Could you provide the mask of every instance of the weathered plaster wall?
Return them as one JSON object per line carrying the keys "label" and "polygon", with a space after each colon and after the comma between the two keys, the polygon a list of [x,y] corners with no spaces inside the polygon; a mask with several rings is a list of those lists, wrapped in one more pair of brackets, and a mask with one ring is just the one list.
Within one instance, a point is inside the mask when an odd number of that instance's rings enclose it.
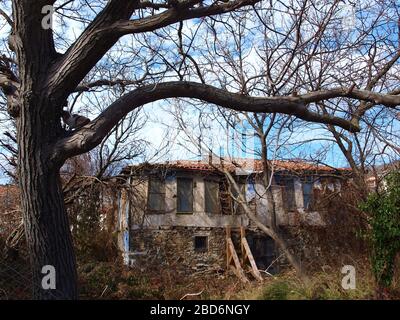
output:
{"label": "weathered plaster wall", "polygon": [[246,226],[248,225],[248,218],[243,215],[222,215],[210,214],[203,212],[196,212],[192,214],[177,214],[173,213],[161,214],[147,214],[144,220],[143,226],[156,228],[162,226],[175,226],[198,227],[225,227],[229,226],[233,227]]}
{"label": "weathered plaster wall", "polygon": [[149,214],[145,214],[145,204],[147,200],[147,182],[144,180],[142,184],[134,182],[137,187],[139,196],[133,199],[130,203],[130,209],[132,217],[131,224],[132,227],[137,226],[152,228],[157,228],[161,226],[205,227],[224,227],[229,226],[236,227],[248,225],[248,218],[244,215],[234,215],[212,214],[205,212],[204,187],[205,189],[204,178],[201,176],[193,176],[193,214],[176,214],[176,204],[177,186],[175,177],[167,177],[165,184],[165,213]]}
{"label": "weathered plaster wall", "polygon": [[266,225],[270,225],[271,223],[271,217],[269,205],[266,195],[264,184],[256,183],[255,187],[256,193],[256,205],[257,211],[256,213],[258,218],[262,223]]}
{"label": "weathered plaster wall", "polygon": [[130,225],[139,225],[143,223],[144,216],[146,211],[147,199],[148,181],[147,179],[139,178],[132,177],[130,183],[132,187],[132,191],[128,198],[129,200],[128,206],[129,206],[130,221]]}
{"label": "weathered plaster wall", "polygon": [[[305,225],[322,227],[326,225],[326,221],[324,221],[323,214],[328,208],[324,208],[323,205],[319,205],[315,210],[310,211],[304,209],[304,203],[302,183],[299,177],[294,177],[294,193],[296,206],[296,210],[287,212],[283,200],[283,187],[275,185],[271,185],[275,207],[277,224],[281,226],[288,226]],[[257,217],[265,224],[270,225],[272,220],[272,207],[266,198],[266,192],[263,184],[256,184],[257,195],[256,199]],[[317,180],[313,185],[315,201],[319,201],[323,194],[341,191],[341,185],[340,180],[331,177],[327,177],[321,180],[323,181]]]}
{"label": "weathered plaster wall", "polygon": [[195,176],[193,180],[194,185],[193,192],[194,197],[194,201],[193,205],[194,213],[201,213],[205,212],[205,196],[204,198],[205,192],[205,187],[204,178],[200,176]]}
{"label": "weathered plaster wall", "polygon": [[[176,214],[176,196],[177,192],[176,177],[170,177],[166,179],[165,188],[165,206],[166,210],[164,214],[145,214],[145,209],[147,198],[147,183],[146,179],[132,179],[132,184],[135,185],[135,196],[130,198],[129,204],[129,209],[131,216],[131,226],[140,226],[157,228],[161,226],[214,227],[223,227],[230,226],[234,227],[245,226],[249,226],[249,221],[245,214],[235,215],[209,214],[205,212],[204,186],[204,177],[200,175],[193,175],[194,184],[193,191],[193,214]],[[311,211],[304,210],[302,183],[296,176],[294,185],[296,207],[296,211],[286,212],[282,196],[283,188],[276,185],[271,186],[275,205],[277,224],[283,226],[292,226],[300,224],[307,224],[311,226],[324,226],[325,223],[319,210]],[[272,220],[272,207],[266,198],[266,194],[263,184],[257,183],[255,187],[256,191],[255,205],[257,215],[263,224],[270,225]],[[340,183],[332,179],[328,179],[322,183],[319,181],[314,183],[314,189],[322,191],[327,190],[331,192],[335,190],[340,190]],[[119,213],[124,212],[125,208],[120,207]],[[121,230],[125,227],[121,226]]]}

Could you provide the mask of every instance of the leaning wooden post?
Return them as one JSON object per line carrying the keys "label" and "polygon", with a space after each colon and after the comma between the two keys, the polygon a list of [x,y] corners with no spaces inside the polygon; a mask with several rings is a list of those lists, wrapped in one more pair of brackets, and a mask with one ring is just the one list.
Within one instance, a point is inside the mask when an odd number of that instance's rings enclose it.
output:
{"label": "leaning wooden post", "polygon": [[244,226],[241,226],[240,229],[240,239],[241,255],[241,261],[243,267],[245,264],[246,254],[242,239],[245,238],[245,230]]}
{"label": "leaning wooden post", "polygon": [[229,247],[228,240],[229,239],[231,238],[231,230],[229,226],[227,226],[226,229],[226,252],[227,264],[226,269],[229,270],[230,263],[230,259],[231,260]]}

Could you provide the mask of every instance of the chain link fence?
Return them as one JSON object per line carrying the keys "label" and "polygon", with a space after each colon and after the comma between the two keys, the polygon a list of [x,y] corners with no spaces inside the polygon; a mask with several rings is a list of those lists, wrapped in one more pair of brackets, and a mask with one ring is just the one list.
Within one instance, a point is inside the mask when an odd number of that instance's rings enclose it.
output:
{"label": "chain link fence", "polygon": [[19,204],[19,189],[14,185],[2,185],[0,188],[0,300],[32,299],[32,275],[29,261],[25,247],[24,232],[22,221],[22,216]]}
{"label": "chain link fence", "polygon": [[2,250],[0,258],[0,300],[19,300],[32,299],[32,274],[29,262],[21,257],[13,257],[9,255]]}

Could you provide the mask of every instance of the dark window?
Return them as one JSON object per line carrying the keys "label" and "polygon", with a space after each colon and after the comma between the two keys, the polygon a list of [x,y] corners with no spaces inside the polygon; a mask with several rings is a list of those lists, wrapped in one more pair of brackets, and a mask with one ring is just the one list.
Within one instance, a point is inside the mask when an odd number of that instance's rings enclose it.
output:
{"label": "dark window", "polygon": [[311,179],[305,179],[303,182],[302,186],[303,188],[303,197],[304,207],[306,210],[310,210],[312,209],[313,199],[313,183]]}
{"label": "dark window", "polygon": [[277,176],[276,175],[275,180],[278,185],[282,187],[282,197],[283,203],[287,210],[291,211],[292,210],[296,209],[295,195],[294,180],[292,177],[286,176]]}
{"label": "dark window", "polygon": [[268,272],[273,273],[277,271],[273,262],[276,258],[275,248],[275,244],[272,238],[255,234],[249,233],[246,237],[248,241],[251,250],[256,263],[259,269],[263,269],[264,270],[268,268]]}
{"label": "dark window", "polygon": [[149,181],[148,190],[148,210],[154,212],[164,212],[165,210],[165,182],[158,179],[151,178]]}
{"label": "dark window", "polygon": [[177,212],[180,213],[192,213],[193,211],[193,179],[189,178],[177,178]]}
{"label": "dark window", "polygon": [[230,192],[230,188],[226,180],[222,180],[219,185],[219,195],[220,209],[220,213],[225,215],[226,214],[230,215],[235,212],[234,211],[234,206],[235,204],[233,200]]}
{"label": "dark window", "polygon": [[208,213],[219,213],[219,183],[214,181],[205,180],[205,211]]}
{"label": "dark window", "polygon": [[206,236],[195,236],[194,239],[194,247],[196,252],[206,252],[208,248],[208,237]]}

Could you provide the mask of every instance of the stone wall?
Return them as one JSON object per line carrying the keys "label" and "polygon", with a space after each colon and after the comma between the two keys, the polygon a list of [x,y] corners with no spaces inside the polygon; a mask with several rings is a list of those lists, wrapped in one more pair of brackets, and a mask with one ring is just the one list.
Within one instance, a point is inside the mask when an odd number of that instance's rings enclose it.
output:
{"label": "stone wall", "polygon": [[[155,229],[137,229],[131,231],[131,253],[132,251],[131,261],[139,267],[149,267],[153,266],[161,269],[164,267],[173,268],[180,272],[191,273],[200,270],[222,270],[225,266],[225,230],[221,228],[183,227],[172,227],[166,226]],[[204,252],[196,250],[194,242],[196,236],[203,236],[207,237],[207,248]]]}

